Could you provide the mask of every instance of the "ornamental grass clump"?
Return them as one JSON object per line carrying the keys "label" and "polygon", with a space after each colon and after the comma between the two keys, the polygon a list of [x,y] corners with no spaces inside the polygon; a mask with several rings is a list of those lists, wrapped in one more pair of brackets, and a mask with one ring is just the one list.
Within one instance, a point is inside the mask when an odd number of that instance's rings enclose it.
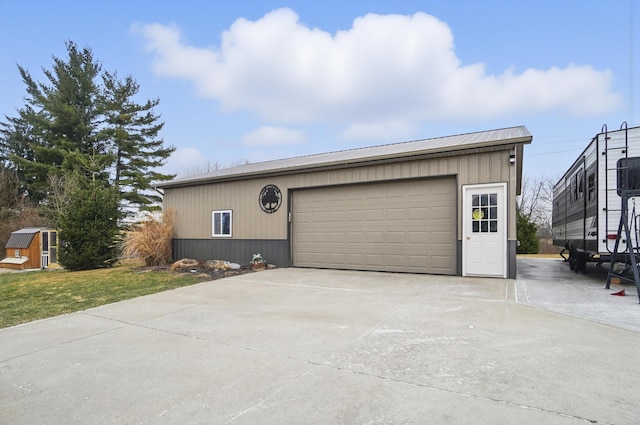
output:
{"label": "ornamental grass clump", "polygon": [[171,249],[171,242],[173,235],[175,216],[175,212],[171,210],[163,211],[160,217],[149,217],[141,222],[132,226],[128,230],[124,232],[121,245],[121,256],[124,258],[138,258],[142,259],[147,267],[156,266],[163,266],[170,263],[172,254]]}

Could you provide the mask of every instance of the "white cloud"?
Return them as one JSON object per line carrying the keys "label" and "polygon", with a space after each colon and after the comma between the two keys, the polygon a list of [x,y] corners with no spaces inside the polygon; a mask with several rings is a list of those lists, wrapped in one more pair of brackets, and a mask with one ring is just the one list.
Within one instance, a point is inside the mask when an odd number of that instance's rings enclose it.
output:
{"label": "white cloud", "polygon": [[179,148],[174,151],[168,159],[162,171],[168,173],[181,175],[190,174],[196,174],[207,171],[212,166],[199,149],[192,147],[187,147],[185,148]]}
{"label": "white cloud", "polygon": [[267,126],[263,126],[255,130],[244,135],[241,139],[241,144],[248,146],[270,146],[291,145],[303,143],[305,140],[305,134],[300,131],[281,127]]}
{"label": "white cloud", "polygon": [[254,22],[240,17],[223,33],[220,45],[214,48],[201,48],[188,45],[182,40],[180,28],[158,24],[143,25],[137,29],[146,38],[148,49],[154,53],[154,70],[161,75],[191,80],[200,95],[217,100],[224,111],[240,110],[254,113],[267,122],[292,124],[307,123],[326,123],[343,126],[345,137],[369,134],[382,123],[391,123],[398,128],[409,128],[424,120],[460,120],[498,117],[507,114],[564,112],[576,115],[591,115],[609,112],[621,103],[620,96],[612,91],[612,74],[608,71],[598,71],[587,65],[571,65],[564,68],[528,69],[518,74],[509,69],[499,75],[488,75],[482,63],[465,65],[456,57],[452,33],[447,24],[428,14],[418,13],[410,16],[369,14],[355,19],[350,29],[332,34],[320,29],[306,27],[292,9],[277,9]]}

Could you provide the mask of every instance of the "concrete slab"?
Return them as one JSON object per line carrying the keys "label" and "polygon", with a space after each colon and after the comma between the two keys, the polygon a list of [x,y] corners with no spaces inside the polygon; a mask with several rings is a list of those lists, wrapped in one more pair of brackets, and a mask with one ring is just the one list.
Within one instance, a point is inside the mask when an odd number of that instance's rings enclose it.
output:
{"label": "concrete slab", "polygon": [[[530,273],[524,281],[324,270],[278,269],[195,285],[63,316],[0,330],[0,424],[254,424],[456,423],[637,424],[640,364],[629,360],[640,351],[640,330],[579,316],[577,311],[561,312],[570,303],[552,301]],[[554,274],[563,272],[552,263],[531,263],[532,269],[550,265]]]}
{"label": "concrete slab", "polygon": [[[586,273],[580,274],[571,271],[567,263],[560,259],[518,258],[518,271],[516,300],[518,302],[611,325],[636,331],[640,331],[640,307],[637,289],[633,283],[612,284],[610,290],[605,288],[608,269],[597,267],[593,264],[588,264]],[[626,296],[622,297],[610,295],[621,290],[625,290]]]}

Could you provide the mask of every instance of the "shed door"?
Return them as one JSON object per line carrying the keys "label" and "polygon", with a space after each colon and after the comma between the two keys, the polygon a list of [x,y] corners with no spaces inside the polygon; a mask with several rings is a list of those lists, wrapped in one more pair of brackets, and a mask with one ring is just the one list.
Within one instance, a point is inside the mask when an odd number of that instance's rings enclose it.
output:
{"label": "shed door", "polygon": [[506,183],[463,186],[463,276],[484,276],[507,277],[507,222]]}
{"label": "shed door", "polygon": [[454,178],[447,178],[329,187],[294,191],[292,199],[293,221],[292,225],[293,265],[297,267],[305,267],[446,274],[456,274],[456,182]]}

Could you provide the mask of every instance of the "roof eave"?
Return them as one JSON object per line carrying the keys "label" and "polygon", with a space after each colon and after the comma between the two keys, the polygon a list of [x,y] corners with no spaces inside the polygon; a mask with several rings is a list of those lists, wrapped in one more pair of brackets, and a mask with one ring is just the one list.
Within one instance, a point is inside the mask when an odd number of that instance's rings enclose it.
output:
{"label": "roof eave", "polygon": [[440,156],[445,153],[474,151],[485,149],[527,144],[531,143],[532,135],[527,135],[514,138],[481,142],[472,145],[454,146],[446,146],[402,153],[398,153],[352,159],[333,161],[309,165],[302,165],[249,172],[217,176],[207,176],[200,179],[196,178],[187,179],[182,181],[170,181],[158,184],[154,187],[161,189],[182,187],[224,182],[276,175],[283,175],[297,173],[304,171],[317,171],[338,168],[346,165],[350,166],[401,160],[409,158],[422,158],[430,156]]}

